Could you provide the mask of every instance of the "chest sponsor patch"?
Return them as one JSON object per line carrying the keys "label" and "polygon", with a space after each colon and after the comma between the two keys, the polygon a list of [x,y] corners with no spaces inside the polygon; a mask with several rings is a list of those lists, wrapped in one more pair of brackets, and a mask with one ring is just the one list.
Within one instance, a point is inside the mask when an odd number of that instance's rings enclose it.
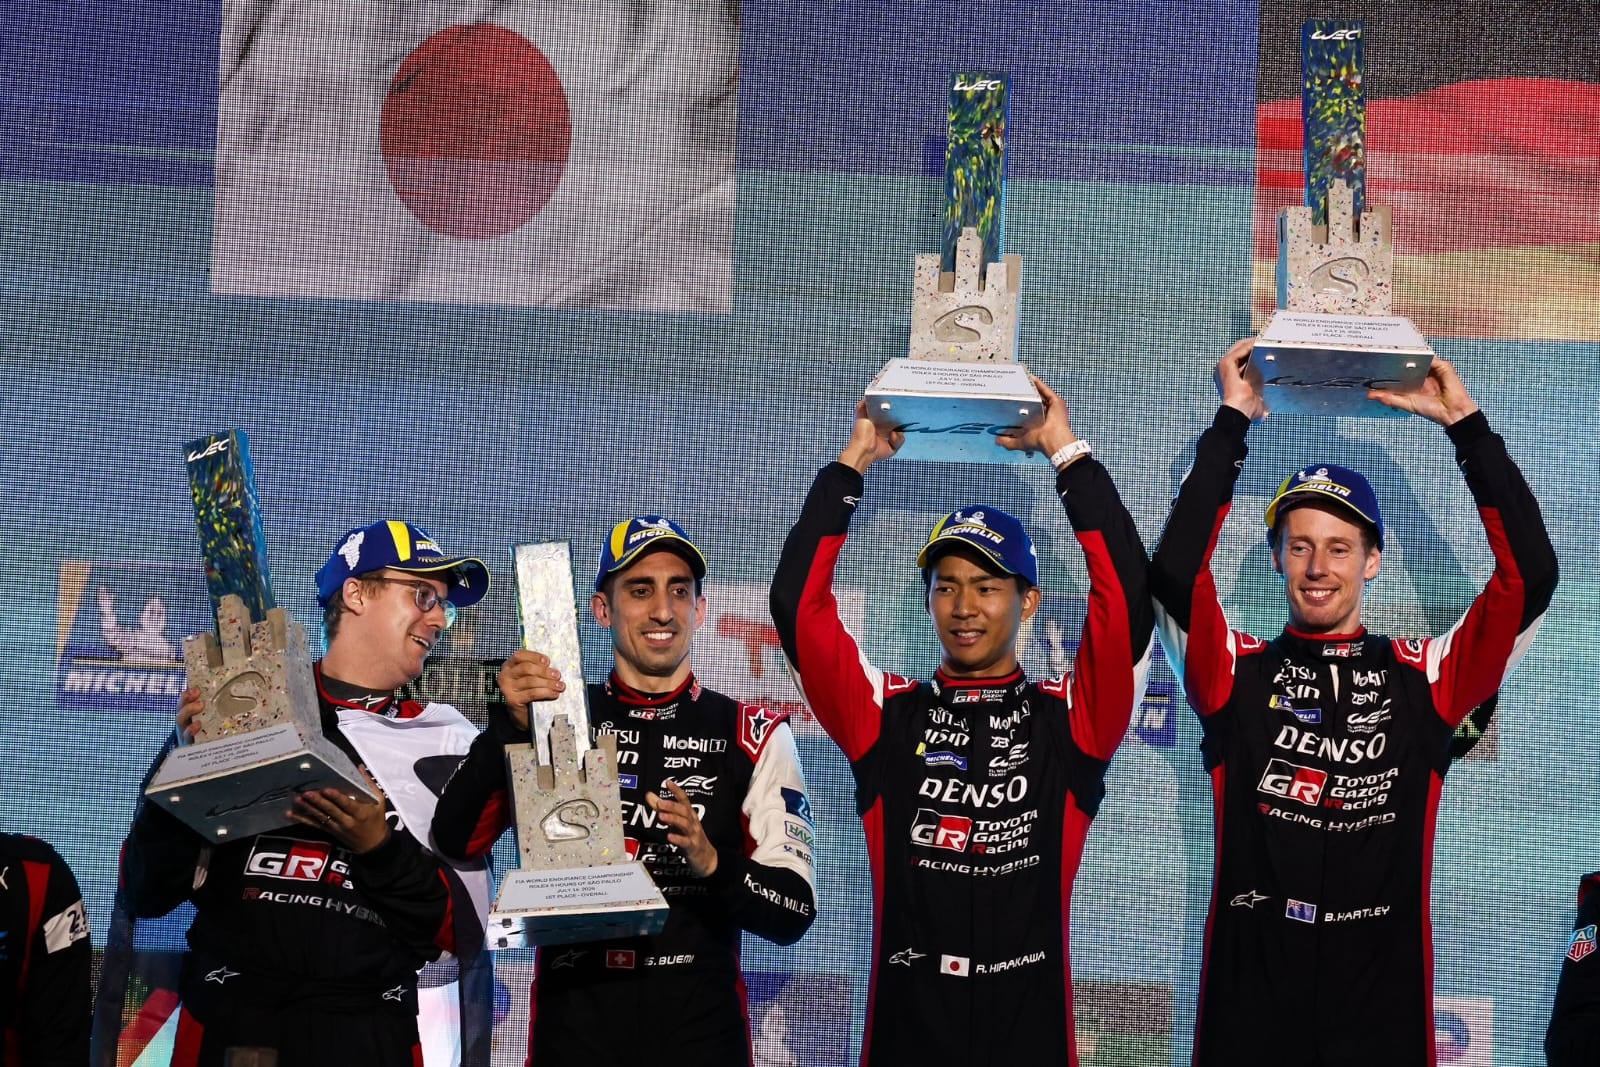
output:
{"label": "chest sponsor patch", "polygon": [[1293,715],[1300,722],[1313,725],[1320,724],[1322,720],[1321,708],[1317,706],[1303,706],[1297,704],[1287,696],[1279,694],[1273,694],[1269,700],[1269,707],[1274,710],[1287,712]]}
{"label": "chest sponsor patch", "polygon": [[1597,924],[1590,924],[1573,931],[1566,953],[1566,957],[1576,963],[1581,962],[1596,951]]}
{"label": "chest sponsor patch", "polygon": [[1274,796],[1293,800],[1311,807],[1317,807],[1329,777],[1327,772],[1294,764],[1280,759],[1274,759],[1269,761],[1258,787],[1259,791]]}

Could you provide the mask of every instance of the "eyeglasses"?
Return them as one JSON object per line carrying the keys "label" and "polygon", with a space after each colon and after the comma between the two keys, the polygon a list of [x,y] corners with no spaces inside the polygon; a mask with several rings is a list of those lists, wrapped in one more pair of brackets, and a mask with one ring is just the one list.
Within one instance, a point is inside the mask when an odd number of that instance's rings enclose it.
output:
{"label": "eyeglasses", "polygon": [[397,578],[379,574],[368,576],[373,580],[385,583],[410,587],[413,593],[413,599],[417,608],[424,613],[431,611],[436,605],[442,607],[445,618],[445,628],[449,628],[456,620],[458,612],[457,607],[445,597],[441,597],[434,586],[430,582]]}

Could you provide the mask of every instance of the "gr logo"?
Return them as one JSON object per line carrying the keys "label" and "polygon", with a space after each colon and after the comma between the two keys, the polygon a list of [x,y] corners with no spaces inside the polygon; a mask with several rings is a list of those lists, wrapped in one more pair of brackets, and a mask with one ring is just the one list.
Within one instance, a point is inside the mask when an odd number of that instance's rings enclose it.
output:
{"label": "gr logo", "polygon": [[918,809],[910,833],[910,839],[915,844],[959,852],[965,852],[971,835],[972,819],[965,817],[943,815],[931,809]]}
{"label": "gr logo", "polygon": [[347,863],[334,857],[332,849],[326,844],[281,837],[258,837],[254,843],[245,868],[247,874],[301,882],[319,882],[325,880],[334,885],[343,886],[349,885],[349,867]]}
{"label": "gr logo", "polygon": [[1297,801],[1308,806],[1317,806],[1328,777],[1327,772],[1290,763],[1280,759],[1274,759],[1269,762],[1259,785],[1259,790],[1267,794]]}

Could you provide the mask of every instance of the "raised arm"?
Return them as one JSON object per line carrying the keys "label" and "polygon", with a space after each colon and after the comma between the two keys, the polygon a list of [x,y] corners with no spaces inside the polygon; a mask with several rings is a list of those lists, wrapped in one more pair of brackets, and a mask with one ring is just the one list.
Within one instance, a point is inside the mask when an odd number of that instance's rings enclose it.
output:
{"label": "raised arm", "polygon": [[1231,507],[1234,488],[1246,454],[1245,437],[1251,422],[1267,415],[1258,383],[1247,374],[1253,340],[1238,341],[1218,363],[1217,378],[1223,400],[1210,427],[1199,438],[1193,465],[1184,479],[1151,562],[1149,579],[1157,627],[1168,660],[1192,708],[1205,717],[1224,706],[1232,691],[1233,669],[1241,636],[1231,631],[1222,609],[1210,565],[1221,528]]}
{"label": "raised arm", "polygon": [[1148,559],[1140,536],[1108,473],[1071,429],[1068,407],[1048,384],[1033,376],[1032,381],[1044,402],[1044,417],[1039,424],[1019,434],[999,437],[1004,447],[1041,452],[1056,466],[1056,489],[1085,556],[1090,582],[1088,608],[1071,675],[1070,724],[1073,738],[1087,754],[1108,761],[1125,734],[1135,708],[1142,699],[1148,672],[1153,615],[1148,586]]}
{"label": "raised arm", "polygon": [[853,762],[865,754],[879,738],[885,686],[906,685],[871,666],[839,618],[837,602],[831,589],[834,568],[845,541],[848,524],[864,490],[864,474],[871,464],[892,454],[904,440],[902,433],[879,431],[865,415],[864,405],[859,405],[851,439],[837,461],[821,469],[784,544],[770,594],[770,610],[794,679],[822,726]]}
{"label": "raised arm", "polygon": [[1436,710],[1453,727],[1500,687],[1527,650],[1549,606],[1558,580],[1558,564],[1537,502],[1499,434],[1494,433],[1451,363],[1436,357],[1422,389],[1414,393],[1371,392],[1373,398],[1429,419],[1445,428],[1479,512],[1495,562],[1490,579],[1466,613],[1444,634],[1433,639],[1395,642],[1396,655],[1426,671]]}

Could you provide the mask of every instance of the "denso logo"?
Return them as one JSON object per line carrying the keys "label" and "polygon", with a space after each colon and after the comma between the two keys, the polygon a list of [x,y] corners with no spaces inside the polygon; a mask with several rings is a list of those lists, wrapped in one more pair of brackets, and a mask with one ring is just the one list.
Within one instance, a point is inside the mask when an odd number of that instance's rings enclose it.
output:
{"label": "denso logo", "polygon": [[256,840],[246,864],[246,873],[279,879],[306,882],[319,882],[325,879],[332,884],[342,886],[349,886],[348,863],[333,858],[330,847],[323,844],[278,837],[263,837]]}
{"label": "denso logo", "polygon": [[1386,749],[1387,739],[1386,734],[1380,733],[1368,739],[1328,738],[1284,724],[1273,741],[1275,747],[1306,756],[1312,756],[1341,763],[1356,764],[1382,756]]}
{"label": "denso logo", "polygon": [[965,852],[971,835],[972,819],[965,817],[944,815],[931,809],[919,808],[917,812],[910,831],[910,839],[914,844],[960,852]]}
{"label": "denso logo", "polygon": [[1008,802],[1018,802],[1026,796],[1029,782],[1025,776],[1019,775],[1003,782],[976,784],[965,783],[956,778],[948,780],[925,778],[919,787],[918,794],[943,804],[958,804],[981,808],[994,808]]}
{"label": "denso logo", "polygon": [[1291,799],[1308,806],[1317,807],[1329,775],[1324,771],[1296,765],[1280,759],[1273,759],[1269,763],[1258,787],[1259,791],[1275,796]]}

